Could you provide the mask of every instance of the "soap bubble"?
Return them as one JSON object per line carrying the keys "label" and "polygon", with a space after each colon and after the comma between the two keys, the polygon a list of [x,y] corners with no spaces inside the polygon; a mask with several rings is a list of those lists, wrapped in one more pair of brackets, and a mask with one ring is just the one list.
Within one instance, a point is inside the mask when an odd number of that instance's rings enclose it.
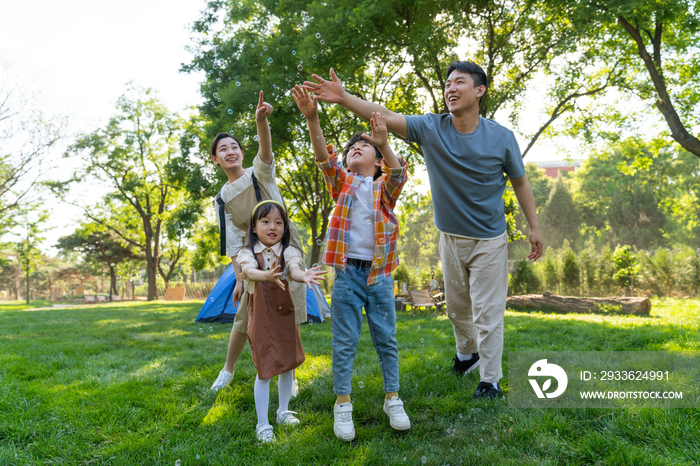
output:
{"label": "soap bubble", "polygon": [[288,106],[292,106],[292,102],[290,102],[292,101],[288,102]]}
{"label": "soap bubble", "polygon": [[177,461],[176,459],[175,466],[181,466],[182,462],[179,458]]}
{"label": "soap bubble", "polygon": [[213,95],[214,97],[218,97],[218,93],[216,92],[214,92]]}
{"label": "soap bubble", "polygon": [[259,52],[259,55],[262,56],[263,56],[263,52]]}
{"label": "soap bubble", "polygon": [[363,387],[364,389],[364,382],[360,381],[358,383],[358,387],[362,389]]}
{"label": "soap bubble", "polygon": [[253,140],[257,142],[258,140],[259,142],[259,136],[257,135],[256,134],[253,138]]}
{"label": "soap bubble", "polygon": [[196,459],[199,460],[200,459],[200,455],[198,454],[196,454]]}
{"label": "soap bubble", "polygon": [[228,109],[228,114],[232,114],[233,112],[233,110],[232,109]]}
{"label": "soap bubble", "polygon": [[318,263],[314,263],[312,266],[312,268],[318,267],[319,265]]}
{"label": "soap bubble", "polygon": [[421,328],[419,324],[417,327],[417,330],[420,330]]}
{"label": "soap bubble", "polygon": [[292,50],[292,54],[295,55],[296,55],[296,51],[294,50]]}
{"label": "soap bubble", "polygon": [[217,78],[216,81],[217,83],[221,83],[222,82],[221,78]]}
{"label": "soap bubble", "polygon": [[426,456],[422,456],[421,459],[421,461],[424,465],[427,461],[427,460]]}
{"label": "soap bubble", "polygon": [[285,66],[285,70],[289,69],[288,68],[288,66]]}
{"label": "soap bubble", "polygon": [[253,109],[253,105],[251,104],[249,104],[249,108],[252,109]]}
{"label": "soap bubble", "polygon": [[322,246],[323,242],[321,239],[317,239],[316,244],[320,246],[321,244]]}
{"label": "soap bubble", "polygon": [[203,331],[203,329],[201,328],[199,328],[199,332],[202,333]]}
{"label": "soap bubble", "polygon": [[239,87],[241,86],[241,82],[240,81],[236,81],[235,85]]}
{"label": "soap bubble", "polygon": [[313,56],[312,54],[312,58],[315,59],[318,57],[314,54]]}
{"label": "soap bubble", "polygon": [[460,412],[458,415],[459,419],[462,419],[463,417],[463,416]]}
{"label": "soap bubble", "polygon": [[277,86],[276,84],[275,84],[273,84],[273,88],[275,88],[276,90]]}
{"label": "soap bubble", "polygon": [[304,70],[303,69],[303,66],[302,65],[298,65],[297,69],[300,71]]}
{"label": "soap bubble", "polygon": [[209,331],[212,332],[213,331],[213,327],[209,327]]}
{"label": "soap bubble", "polygon": [[291,128],[288,127],[287,130],[289,132],[291,132]]}
{"label": "soap bubble", "polygon": [[452,319],[456,318],[456,314],[454,313],[452,313],[451,316]]}
{"label": "soap bubble", "polygon": [[316,38],[320,38],[321,36],[321,34],[317,32],[315,35]]}
{"label": "soap bubble", "polygon": [[324,45],[325,43],[324,39],[323,41],[322,39],[320,42],[321,45]]}
{"label": "soap bubble", "polygon": [[279,47],[278,48],[277,46],[276,51],[279,51]]}
{"label": "soap bubble", "polygon": [[263,50],[266,51],[267,51],[268,46],[267,48],[267,46],[263,46]]}
{"label": "soap bubble", "polygon": [[269,62],[267,63],[271,63],[273,62],[273,58],[269,57],[267,61]]}
{"label": "soap bubble", "polygon": [[208,114],[205,114],[205,118],[208,118]]}
{"label": "soap bubble", "polygon": [[422,337],[420,340],[420,343],[424,343],[424,339]]}

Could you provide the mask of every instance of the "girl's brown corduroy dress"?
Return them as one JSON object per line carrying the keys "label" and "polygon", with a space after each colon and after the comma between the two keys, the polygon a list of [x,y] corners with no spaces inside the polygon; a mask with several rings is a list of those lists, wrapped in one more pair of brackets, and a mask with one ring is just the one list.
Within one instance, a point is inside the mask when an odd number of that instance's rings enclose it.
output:
{"label": "girl's brown corduroy dress", "polygon": [[[261,380],[267,380],[277,375],[287,372],[300,366],[304,362],[305,357],[298,328],[295,323],[295,316],[294,305],[287,280],[283,280],[285,287],[284,291],[273,282],[256,282],[254,293],[248,295],[248,335],[253,361]],[[263,260],[262,254],[257,253],[256,258],[259,269]]]}

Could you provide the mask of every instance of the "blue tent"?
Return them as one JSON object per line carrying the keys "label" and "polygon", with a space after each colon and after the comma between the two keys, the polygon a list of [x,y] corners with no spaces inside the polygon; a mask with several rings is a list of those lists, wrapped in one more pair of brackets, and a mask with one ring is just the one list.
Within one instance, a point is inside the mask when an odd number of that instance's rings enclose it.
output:
{"label": "blue tent", "polygon": [[[236,280],[233,265],[230,265],[220,278],[215,286],[209,294],[196,319],[196,322],[220,322],[222,323],[233,322],[237,309],[232,300],[232,295]],[[324,319],[330,315],[330,309],[320,289],[317,285],[312,285],[314,289],[313,292],[307,289],[306,297],[307,307],[307,315],[309,323],[321,323]]]}

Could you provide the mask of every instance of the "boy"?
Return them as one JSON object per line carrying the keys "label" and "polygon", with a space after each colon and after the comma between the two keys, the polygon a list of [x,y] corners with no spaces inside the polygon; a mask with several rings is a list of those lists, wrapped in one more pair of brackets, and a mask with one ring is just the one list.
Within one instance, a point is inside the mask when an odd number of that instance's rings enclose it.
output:
{"label": "boy", "polygon": [[529,259],[536,260],[541,256],[543,248],[532,190],[526,175],[519,148],[512,131],[492,120],[479,117],[479,105],[486,92],[488,79],[481,67],[470,61],[456,61],[449,65],[446,75],[444,99],[449,113],[408,116],[393,112],[380,105],[360,99],[346,92],[331,68],[331,82],[313,74],[316,83],[304,82],[305,86],[324,101],[338,103],[367,121],[376,111],[385,114],[388,130],[419,144],[423,152],[432,192],[435,225],[440,232],[440,252],[443,269],[447,305],[453,326],[457,352],[452,370],[460,376],[479,367],[481,380],[472,398],[478,399],[502,397],[503,393],[498,382],[502,377],[503,323],[508,286],[507,236],[502,195],[509,178],[530,228],[531,253]]}
{"label": "boy", "polygon": [[396,246],[398,234],[398,220],[392,211],[407,177],[405,160],[397,158],[387,142],[387,132],[384,116],[373,114],[371,120],[372,135],[357,134],[347,143],[343,152],[342,166],[333,147],[326,145],[319,123],[317,101],[308,94],[307,90],[297,85],[293,90],[293,98],[307,121],[317,164],[323,173],[327,188],[337,204],[332,215],[323,263],[335,268],[336,272],[332,296],[332,331],[334,390],[338,398],[334,406],[334,433],[340,439],[347,442],[354,440],[355,431],[352,419],[351,386],[352,368],[361,331],[363,306],[368,320],[371,337],[379,358],[384,384],[385,398],[383,409],[389,418],[391,427],[397,430],[410,429],[410,421],[398,396],[399,380],[398,350],[396,342],[396,318],[391,273],[398,265]]}

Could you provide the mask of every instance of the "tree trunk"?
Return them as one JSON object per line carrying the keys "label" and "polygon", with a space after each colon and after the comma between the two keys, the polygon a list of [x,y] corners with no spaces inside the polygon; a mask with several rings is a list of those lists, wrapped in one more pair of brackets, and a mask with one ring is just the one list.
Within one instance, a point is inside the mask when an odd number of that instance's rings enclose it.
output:
{"label": "tree trunk", "polygon": [[111,294],[117,295],[119,294],[117,288],[116,271],[115,273],[114,267],[110,266],[109,268],[110,274],[110,284]]}
{"label": "tree trunk", "polygon": [[651,303],[648,298],[634,297],[621,297],[591,298],[564,296],[555,295],[548,291],[544,291],[543,295],[528,295],[512,296],[507,298],[507,306],[512,307],[528,307],[538,309],[547,308],[559,311],[581,313],[610,312],[619,312],[627,314],[644,315],[649,315],[651,308]]}

